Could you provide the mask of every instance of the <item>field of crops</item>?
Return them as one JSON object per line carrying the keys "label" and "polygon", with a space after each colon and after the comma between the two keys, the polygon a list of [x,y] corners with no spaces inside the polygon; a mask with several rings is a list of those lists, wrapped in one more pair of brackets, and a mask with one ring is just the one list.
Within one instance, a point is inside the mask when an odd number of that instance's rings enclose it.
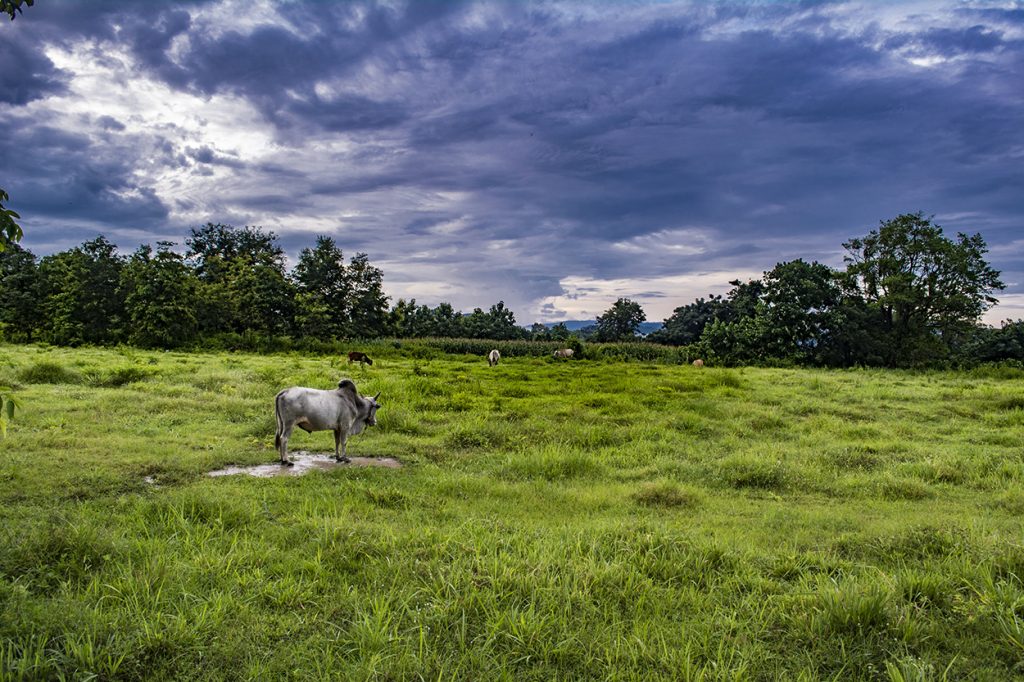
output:
{"label": "field of crops", "polygon": [[[0,447],[0,679],[422,679],[426,680],[1021,679],[1024,662],[1024,371],[984,368],[965,373],[704,368],[656,362],[513,357],[490,369],[481,355],[417,354],[396,344],[376,347],[373,367],[350,366],[335,357],[0,346],[0,381],[22,402]],[[400,469],[344,467],[299,477],[206,476],[214,468],[274,462],[272,396],[291,384],[331,389],[341,376],[352,376],[363,393],[382,392],[377,426],[348,441],[351,456],[397,458]],[[331,433],[294,434],[296,450],[333,451]]]}

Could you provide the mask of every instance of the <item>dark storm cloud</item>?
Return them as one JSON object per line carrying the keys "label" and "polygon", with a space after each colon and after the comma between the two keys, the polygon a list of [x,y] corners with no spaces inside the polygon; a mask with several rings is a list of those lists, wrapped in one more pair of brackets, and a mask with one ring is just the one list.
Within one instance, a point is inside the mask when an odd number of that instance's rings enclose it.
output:
{"label": "dark storm cloud", "polygon": [[[219,4],[123,3],[98,11],[86,2],[34,8],[16,22],[17,40],[0,33],[0,54],[33,66],[0,76],[0,101],[16,113],[28,102],[67,92],[67,78],[44,53],[45,44],[75,46],[87,38],[93,55],[114,44],[130,54],[139,74],[213,105],[215,98],[229,95],[251,106],[267,125],[277,150],[260,156],[184,129],[142,135],[128,118],[98,111],[86,131],[60,131],[41,118],[14,117],[12,141],[0,143],[0,161],[16,160],[20,206],[58,220],[73,206],[82,220],[166,223],[170,210],[215,212],[208,220],[260,223],[281,215],[336,217],[339,244],[398,262],[443,265],[451,277],[525,302],[559,294],[564,276],[611,279],[722,270],[759,271],[796,256],[841,263],[841,242],[876,227],[878,220],[919,209],[945,217],[946,232],[983,230],[991,244],[1008,243],[1024,214],[1020,152],[1024,144],[1022,11],[982,7],[917,8],[898,21],[858,16],[844,3],[400,3],[388,5],[321,2],[232,6],[245,21],[231,24]],[[139,169],[201,175],[232,190],[168,199],[136,183]],[[306,225],[274,223],[291,252],[309,244]],[[1000,265],[1024,282],[1019,261],[1002,252]],[[646,285],[637,294],[672,294]],[[49,186],[55,194],[50,209],[42,201]]]}
{"label": "dark storm cloud", "polygon": [[54,66],[53,62],[21,36],[0,32],[0,98],[0,102],[12,105],[23,105],[49,95],[62,93],[65,89],[65,75]]}

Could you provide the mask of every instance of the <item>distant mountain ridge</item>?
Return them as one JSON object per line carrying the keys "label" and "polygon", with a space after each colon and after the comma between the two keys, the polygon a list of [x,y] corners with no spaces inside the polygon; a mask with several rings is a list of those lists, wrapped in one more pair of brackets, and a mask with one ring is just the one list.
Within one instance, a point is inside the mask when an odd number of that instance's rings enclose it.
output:
{"label": "distant mountain ridge", "polygon": [[[596,326],[596,320],[567,320],[559,322],[550,322],[544,324],[549,328],[553,327],[558,324],[563,324],[571,331],[577,331],[587,327]],[[661,328],[664,324],[660,322],[645,322],[640,324],[638,330],[640,334],[646,335]]]}

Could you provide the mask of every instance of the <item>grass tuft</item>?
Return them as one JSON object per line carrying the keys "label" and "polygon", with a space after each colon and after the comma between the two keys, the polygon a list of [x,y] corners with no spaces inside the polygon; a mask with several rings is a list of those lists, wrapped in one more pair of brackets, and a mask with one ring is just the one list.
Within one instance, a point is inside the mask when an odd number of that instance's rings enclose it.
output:
{"label": "grass tuft", "polygon": [[703,493],[691,488],[685,488],[673,481],[663,480],[646,484],[633,495],[633,499],[641,506],[670,508],[681,507],[691,509],[697,508],[703,505],[705,500]]}
{"label": "grass tuft", "polygon": [[81,374],[58,363],[50,361],[40,361],[20,370],[16,375],[21,382],[28,384],[81,384],[84,379]]}
{"label": "grass tuft", "polygon": [[88,372],[86,376],[86,381],[90,386],[114,388],[149,379],[157,374],[156,369],[133,366],[125,366],[109,369],[111,370]]}
{"label": "grass tuft", "polygon": [[604,472],[605,468],[600,461],[577,450],[568,449],[557,445],[550,445],[537,450],[529,450],[511,457],[502,471],[505,478],[516,480],[541,480],[557,482],[596,478]]}
{"label": "grass tuft", "polygon": [[779,460],[769,457],[760,457],[752,455],[734,455],[722,461],[720,465],[720,473],[723,480],[729,485],[735,488],[753,488],[780,492],[786,489],[792,477],[791,471],[787,465]]}

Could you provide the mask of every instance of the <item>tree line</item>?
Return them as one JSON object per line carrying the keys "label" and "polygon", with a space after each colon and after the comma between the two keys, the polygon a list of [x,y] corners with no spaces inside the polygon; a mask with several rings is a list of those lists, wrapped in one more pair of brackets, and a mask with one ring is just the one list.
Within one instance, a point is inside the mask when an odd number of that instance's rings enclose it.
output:
{"label": "tree line", "polygon": [[[156,348],[233,347],[243,335],[317,340],[438,337],[501,340],[587,341],[633,341],[646,316],[639,303],[620,298],[587,329],[570,332],[564,325],[521,327],[503,302],[465,314],[446,302],[433,307],[400,298],[392,306],[383,290],[383,273],[361,252],[347,259],[331,237],[318,236],[313,247],[303,249],[290,272],[274,232],[210,223],[190,231],[180,254],[169,241],[140,247],[127,257],[103,236],[40,260],[12,240],[0,255],[0,326],[7,341],[45,341],[59,345],[124,343]],[[948,237],[931,220],[916,212],[884,221],[866,236],[845,242],[846,268],[838,269],[800,259],[779,264],[756,280],[730,282],[733,288],[724,296],[711,295],[680,307],[645,341],[690,348],[690,354],[725,364],[793,364],[819,366],[898,366],[990,360],[1024,360],[1024,322],[1007,322],[998,330],[978,324],[980,315],[997,301],[992,294],[1004,288],[997,272],[983,259],[987,249],[981,235]]]}
{"label": "tree line", "polygon": [[320,235],[312,248],[303,249],[294,268],[289,272],[275,233],[256,228],[210,223],[192,230],[184,242],[185,254],[176,252],[171,241],[141,246],[127,258],[119,254],[115,245],[101,236],[68,250],[39,259],[12,241],[0,256],[0,320],[5,338],[14,341],[43,341],[59,345],[126,343],[144,347],[181,348],[225,338],[227,346],[239,334],[319,339],[437,336],[504,339],[526,338],[530,333],[518,326],[503,302],[465,314],[444,303],[432,308],[401,299],[391,308],[384,292],[382,272],[361,252],[348,259],[332,238]]}
{"label": "tree line", "polygon": [[880,366],[901,367],[943,363],[970,364],[983,361],[1024,360],[1024,321],[1005,322],[999,330],[979,324],[980,316],[998,301],[993,294],[1005,288],[997,271],[985,261],[986,245],[980,234],[946,237],[941,228],[919,212],[885,220],[865,237],[844,242],[846,268],[840,270],[800,259],[778,264],[759,280],[733,281],[728,295],[702,298],[678,308],[649,339],[668,344],[692,344],[696,353],[729,364],[791,364],[821,366]]}

